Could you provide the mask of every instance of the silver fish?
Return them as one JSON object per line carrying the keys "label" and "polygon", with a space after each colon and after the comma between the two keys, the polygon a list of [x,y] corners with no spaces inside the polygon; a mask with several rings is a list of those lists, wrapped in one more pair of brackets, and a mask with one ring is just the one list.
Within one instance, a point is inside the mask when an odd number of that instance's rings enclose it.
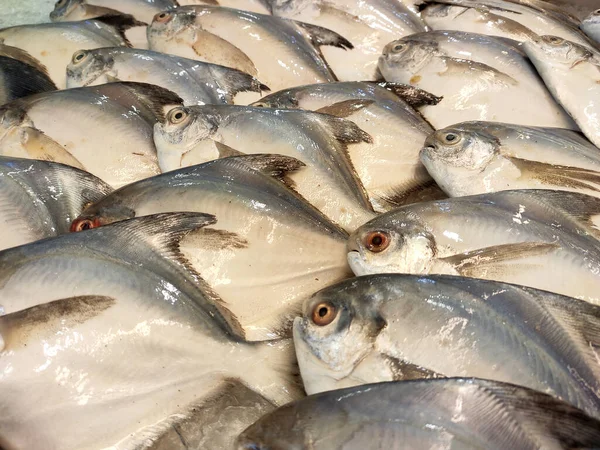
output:
{"label": "silver fish", "polygon": [[322,51],[338,79],[347,81],[358,80],[372,80],[376,79],[377,60],[384,46],[391,40],[418,32],[426,31],[425,25],[419,17],[408,9],[402,2],[394,0],[371,0],[367,1],[353,0],[317,0],[293,0],[283,2],[279,0],[264,0],[273,15],[316,25],[335,31],[350,41],[355,48],[347,51],[333,47],[325,47]]}
{"label": "silver fish", "polygon": [[589,14],[581,23],[580,28],[592,39],[600,45],[600,9],[598,9]]}
{"label": "silver fish", "polygon": [[557,189],[577,192],[600,197],[600,150],[576,132],[562,129],[526,127],[508,124],[484,122],[464,122],[432,133],[427,139],[421,152],[421,160],[431,175],[449,196],[453,197],[516,189]]}
{"label": "silver fish", "polygon": [[411,106],[417,107],[437,104],[441,99],[418,89],[392,83],[335,82],[310,85],[284,90],[268,95],[252,105],[264,107],[313,110],[349,119],[372,137],[372,142],[361,142],[348,146],[348,154],[376,210],[382,212],[404,204],[432,197],[439,198],[441,194],[418,159],[418,154],[424,139],[433,129]]}
{"label": "silver fish", "polygon": [[205,106],[175,108],[168,113],[166,121],[155,126],[154,139],[157,148],[160,167],[164,172],[236,154],[276,153],[296,158],[305,164],[304,168],[290,175],[296,190],[313,205],[332,220],[351,232],[375,216],[364,189],[346,152],[347,148],[357,143],[370,142],[372,138],[350,121],[327,115],[306,111],[223,105],[207,105]]}
{"label": "silver fish", "polygon": [[550,394],[579,408],[596,417],[600,417],[600,368],[594,348],[599,344],[600,307],[579,300],[529,288],[490,281],[440,275],[425,277],[412,275],[386,274],[354,278],[322,290],[305,303],[303,316],[296,319],[294,325],[294,342],[305,389],[309,394],[351,386],[384,381],[442,377],[474,377],[516,384]]}
{"label": "silver fish", "polygon": [[350,237],[348,247],[348,260],[356,275],[383,273],[444,274],[468,276],[529,286],[600,304],[598,285],[600,278],[600,231],[594,227],[593,220],[600,212],[600,199],[573,192],[542,190],[514,190],[408,205],[380,216],[355,231]]}
{"label": "silver fish", "polygon": [[[50,18],[53,22],[85,20],[108,15],[130,14],[138,20],[148,23],[150,23],[155,15],[164,10],[175,8],[178,6],[177,0],[58,0],[55,5],[53,10],[50,14]],[[201,0],[196,1],[201,4]]]}
{"label": "silver fish", "polygon": [[293,158],[275,155],[253,155],[227,158],[162,174],[124,187],[85,209],[81,216],[73,222],[72,230],[77,231],[152,213],[176,211],[205,211],[219,216],[219,230],[207,229],[189,236],[182,241],[181,246],[187,265],[195,270],[202,279],[203,290],[218,302],[225,302],[238,318],[250,340],[263,339],[289,333],[292,319],[301,307],[301,302],[317,290],[347,277],[349,273],[345,259],[347,234],[327,219],[313,207],[285,186],[286,175],[300,169],[304,165]]}
{"label": "silver fish", "polygon": [[387,81],[412,84],[444,98],[438,105],[420,108],[423,114],[436,129],[467,120],[480,120],[528,125],[577,129],[575,124],[547,90],[531,63],[518,47],[505,40],[477,34],[454,31],[437,31],[417,34],[389,43],[379,60],[379,69]]}
{"label": "silver fish", "polygon": [[589,140],[597,146],[600,146],[600,52],[570,41],[554,36],[541,36],[529,41],[524,44],[524,49],[533,63],[554,97],[570,114]]}
{"label": "silver fish", "polygon": [[[179,213],[145,217],[86,232],[62,236],[0,252],[1,299],[7,313],[0,317],[0,370],[2,374],[0,431],[3,445],[9,448],[46,448],[79,449],[106,447],[140,448],[177,426],[196,411],[207,409],[212,415],[203,425],[209,433],[217,425],[230,441],[248,423],[242,402],[226,397],[232,383],[243,385],[276,406],[301,396],[294,378],[293,351],[290,340],[267,343],[245,343],[233,315],[221,304],[212,303],[195,284],[195,275],[182,264],[178,243],[183,235],[215,222],[215,217],[203,214]],[[234,422],[221,423],[232,414],[221,410],[238,406],[240,413]],[[74,427],[68,434],[63,427]]]}
{"label": "silver fish", "polygon": [[577,448],[594,448],[600,445],[600,421],[589,417],[580,410],[540,392],[508,384],[476,379],[444,379],[373,384],[318,394],[284,406],[267,415],[243,432],[238,439],[237,450],[261,450],[276,449],[297,450],[309,448],[316,450],[347,450],[470,449],[504,450],[514,448],[531,450]]}
{"label": "silver fish", "polygon": [[45,93],[20,99],[0,108],[0,155],[39,159],[48,159],[82,168],[97,176],[112,186],[116,187],[160,173],[152,133],[154,123],[164,119],[164,111],[182,103],[181,99],[172,92],[154,85],[125,82]]}
{"label": "silver fish", "polygon": [[110,187],[99,179],[90,174],[74,168],[57,163],[16,158],[0,157],[0,249],[12,247],[42,239],[68,233],[72,220],[76,218],[87,204],[97,201],[112,191]]}
{"label": "silver fish", "polygon": [[73,53],[79,50],[106,47],[127,46],[128,42],[123,34],[125,29],[132,25],[126,17],[113,17],[100,20],[90,20],[86,21],[17,26],[8,28],[0,29],[0,41],[6,45],[17,47],[27,52],[47,68],[49,76],[59,89],[66,88],[66,79],[65,68],[69,62]]}
{"label": "silver fish", "polygon": [[71,63],[67,67],[67,88],[102,84],[117,81],[126,81],[143,82],[161,86],[178,94],[186,105],[221,104],[232,104],[237,93],[249,91],[259,93],[254,96],[259,99],[261,91],[269,89],[252,76],[240,71],[226,67],[147,50],[117,47],[91,50],[84,50],[74,53]]}
{"label": "silver fish", "polygon": [[335,81],[335,76],[324,61],[318,48],[322,45],[331,45],[343,48],[351,48],[352,44],[336,33],[320,27],[290,20],[235,9],[206,6],[189,6],[158,14],[148,29],[148,39],[151,49],[162,52],[236,68],[258,78],[272,89],[276,90],[305,84]]}

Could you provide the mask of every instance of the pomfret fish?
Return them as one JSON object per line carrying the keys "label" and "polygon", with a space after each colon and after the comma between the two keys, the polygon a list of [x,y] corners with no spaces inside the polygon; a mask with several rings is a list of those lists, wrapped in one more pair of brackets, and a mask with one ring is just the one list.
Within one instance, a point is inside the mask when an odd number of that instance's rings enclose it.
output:
{"label": "pomfret fish", "polygon": [[[229,441],[254,417],[248,413],[247,393],[238,401],[229,397],[243,385],[256,397],[254,405],[269,410],[267,401],[276,405],[301,397],[294,375],[293,350],[290,341],[266,343],[245,343],[233,317],[222,305],[212,303],[194,283],[195,275],[182,264],[178,243],[183,235],[215,222],[214,217],[203,214],[179,213],[145,217],[86,232],[62,236],[0,252],[1,299],[7,314],[0,316],[0,391],[2,414],[0,426],[3,447],[81,449],[108,448],[142,448],[198,412],[206,410],[212,414],[202,425],[208,434],[217,426]],[[231,420],[231,408],[238,408],[238,415]]]}
{"label": "pomfret fish", "polygon": [[379,61],[380,71],[387,81],[412,84],[444,98],[438,105],[422,108],[421,112],[436,129],[467,120],[480,120],[515,123],[525,125],[578,129],[575,124],[547,90],[529,61],[520,48],[506,40],[477,34],[452,31],[438,31],[417,34],[389,43]]}
{"label": "pomfret fish", "polygon": [[371,142],[371,137],[350,121],[328,115],[296,110],[283,110],[241,106],[208,105],[196,107],[180,107],[169,111],[165,123],[155,125],[154,141],[157,147],[160,166],[164,172],[236,154],[276,153],[297,158],[307,166],[290,176],[298,192],[319,210],[347,230],[352,231],[375,216],[364,189],[346,152],[354,143]]}
{"label": "pomfret fish", "polygon": [[333,31],[316,26],[270,16],[234,9],[210,6],[188,6],[156,15],[148,30],[148,39],[151,49],[180,56],[218,64],[238,69],[255,76],[272,89],[276,90],[306,84],[335,81],[335,76],[323,59],[318,48],[322,45],[332,45],[344,48],[351,48],[352,44]]}
{"label": "pomfret fish", "polygon": [[354,232],[349,239],[348,260],[356,275],[380,273],[449,274],[502,281],[545,290],[600,304],[598,285],[600,278],[600,231],[593,226],[593,220],[600,212],[600,199],[573,192],[542,190],[513,190],[409,205],[379,216]]}
{"label": "pomfret fish", "polygon": [[557,189],[577,192],[600,197],[600,151],[578,133],[570,130],[551,128],[538,128],[490,122],[464,122],[432,133],[427,139],[421,152],[421,160],[431,175],[449,196],[453,197],[516,189]]}
{"label": "pomfret fish", "polygon": [[79,50],[106,47],[127,46],[128,42],[123,34],[125,29],[132,26],[131,20],[126,17],[113,17],[100,20],[91,20],[72,22],[16,26],[0,30],[0,41],[6,45],[17,47],[27,52],[47,68],[49,76],[59,89],[66,88],[66,77],[65,68],[71,59],[73,53]]}
{"label": "pomfret fish", "polygon": [[149,83],[163,87],[177,93],[186,105],[232,103],[237,93],[249,91],[259,93],[254,97],[258,99],[262,90],[269,90],[266,86],[250,75],[235,69],[174,56],[148,50],[117,47],[91,50],[84,50],[74,53],[71,63],[67,67],[67,88],[102,84],[117,81],[129,81]]}
{"label": "pomfret fish", "polygon": [[[156,14],[164,10],[175,8],[178,6],[177,0],[59,0],[55,5],[54,9],[50,14],[50,19],[55,22],[62,21],[74,21],[91,19],[107,15],[112,15],[129,14],[133,16],[138,20],[149,23]],[[200,3],[203,1],[199,0],[196,2]]]}
{"label": "pomfret fish", "polygon": [[348,146],[348,154],[376,210],[380,212],[389,210],[395,207],[423,199],[439,198],[441,194],[418,159],[418,153],[427,134],[433,132],[431,126],[410,106],[409,101],[415,108],[438,103],[441,99],[419,89],[392,83],[377,84],[362,82],[337,82],[309,85],[280,91],[264,97],[252,105],[272,108],[301,109],[318,111],[349,119],[371,136],[373,142],[359,142]]}
{"label": "pomfret fish", "polygon": [[554,36],[547,35],[536,38],[525,43],[524,49],[553,95],[556,99],[572,117],[589,140],[597,146],[600,146],[600,52],[570,41]]}
{"label": "pomfret fish", "polygon": [[56,90],[56,86],[46,73],[42,72],[31,66],[19,60],[0,55],[0,105],[4,104],[19,98],[34,94]]}
{"label": "pomfret fish", "polygon": [[160,212],[181,211],[206,211],[219,217],[219,230],[207,229],[187,236],[180,245],[188,263],[202,278],[202,286],[209,296],[228,304],[243,326],[249,339],[264,339],[289,334],[291,321],[301,307],[301,302],[315,291],[349,275],[345,259],[347,234],[327,219],[313,207],[285,186],[286,175],[302,168],[303,164],[292,158],[275,155],[254,155],[227,158],[162,174],[124,187],[85,209],[80,217],[71,226],[74,231],[90,228],[121,220]]}
{"label": "pomfret fish", "polygon": [[592,39],[600,45],[600,9],[599,9],[589,14],[581,23],[580,28]]}
{"label": "pomfret fish", "polygon": [[580,300],[530,288],[491,281],[441,275],[424,277],[412,275],[386,274],[354,278],[322,290],[305,303],[303,316],[296,319],[294,325],[294,341],[305,388],[308,394],[368,383],[419,378],[452,377],[474,377],[512,383],[547,393],[570,403],[596,417],[600,416],[600,368],[594,348],[599,344],[600,307]]}
{"label": "pomfret fish", "polygon": [[87,204],[97,201],[112,191],[110,187],[99,179],[90,174],[68,166],[51,162],[4,157],[0,157],[0,249],[12,247],[42,239],[68,233],[72,220],[78,216]]}
{"label": "pomfret fish", "polygon": [[318,394],[284,406],[267,415],[243,432],[238,440],[237,450],[306,449],[308,442],[313,450],[347,450],[456,449],[473,450],[477,449],[502,450],[513,448],[532,450],[576,448],[594,448],[600,445],[600,422],[588,416],[580,410],[540,392],[508,384],[476,379],[445,379],[373,384]]}
{"label": "pomfret fish", "polygon": [[1,155],[43,159],[49,159],[82,168],[97,176],[112,186],[116,187],[160,173],[152,133],[154,123],[164,119],[164,111],[182,103],[181,99],[174,93],[154,85],[125,82],[45,93],[20,99],[3,106],[0,110],[0,149]]}

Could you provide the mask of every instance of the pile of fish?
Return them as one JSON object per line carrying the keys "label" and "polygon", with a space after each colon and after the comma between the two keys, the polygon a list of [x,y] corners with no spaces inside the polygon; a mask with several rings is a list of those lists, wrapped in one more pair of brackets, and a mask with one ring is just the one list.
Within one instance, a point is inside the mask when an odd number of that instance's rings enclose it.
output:
{"label": "pile of fish", "polygon": [[337,449],[553,449],[600,448],[600,8],[598,1],[578,0],[569,10],[547,0],[58,0],[47,22],[0,29],[0,449],[153,449],[324,450]]}

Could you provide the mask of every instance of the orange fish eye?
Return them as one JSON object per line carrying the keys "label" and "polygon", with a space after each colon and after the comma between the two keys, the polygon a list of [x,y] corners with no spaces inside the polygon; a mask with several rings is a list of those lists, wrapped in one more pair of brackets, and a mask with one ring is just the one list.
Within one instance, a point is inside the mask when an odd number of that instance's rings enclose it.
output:
{"label": "orange fish eye", "polygon": [[323,302],[316,305],[313,309],[311,316],[313,323],[318,326],[324,326],[328,325],[336,318],[337,314],[337,308],[332,304],[328,302]]}
{"label": "orange fish eye", "polygon": [[365,245],[368,250],[372,252],[376,253],[380,252],[384,250],[389,246],[390,242],[390,238],[388,234],[384,232],[380,231],[375,231],[366,235],[365,240]]}
{"label": "orange fish eye", "polygon": [[100,222],[98,218],[91,219],[87,218],[82,218],[80,219],[75,219],[72,223],[70,229],[71,232],[77,232],[84,231],[95,228],[101,226]]}

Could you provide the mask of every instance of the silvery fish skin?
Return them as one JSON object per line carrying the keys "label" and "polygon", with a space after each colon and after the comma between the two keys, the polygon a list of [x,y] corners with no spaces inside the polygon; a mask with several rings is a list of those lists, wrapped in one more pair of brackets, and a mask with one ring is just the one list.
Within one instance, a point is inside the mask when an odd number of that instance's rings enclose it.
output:
{"label": "silvery fish skin", "polygon": [[592,13],[581,22],[580,28],[592,39],[600,45],[600,8]]}
{"label": "silvery fish skin", "polygon": [[50,77],[59,89],[66,88],[66,77],[65,68],[69,62],[73,53],[79,50],[105,47],[126,46],[126,42],[120,31],[116,28],[96,20],[87,20],[76,22],[54,23],[31,25],[25,25],[0,29],[0,40],[6,45],[17,47],[26,51],[32,56],[40,61],[48,70]]}
{"label": "silvery fish skin", "polygon": [[540,79],[530,62],[518,47],[498,38],[454,31],[438,31],[417,34],[389,43],[379,61],[379,69],[387,81],[411,84],[444,98],[437,106],[422,107],[421,111],[427,120],[436,128],[442,128],[461,121],[478,120],[515,123],[525,125],[577,129],[576,125],[550,94]]}
{"label": "silvery fish skin", "polygon": [[[440,191],[433,184],[430,176],[419,161],[418,154],[424,140],[433,129],[396,91],[407,87],[384,83],[390,90],[374,83],[358,82],[335,82],[304,86],[280,91],[264,97],[252,105],[275,108],[300,109],[318,111],[349,119],[372,137],[372,142],[361,142],[348,146],[348,153],[355,169],[369,195],[371,202],[377,211],[382,212],[404,204],[416,201],[429,194],[436,195]],[[439,99],[425,93],[416,92],[411,101],[420,102],[424,105],[437,103]]]}
{"label": "silvery fish skin", "polygon": [[303,197],[324,214],[347,230],[352,231],[375,216],[364,189],[345,150],[356,143],[368,142],[372,139],[352,122],[328,115],[305,111],[224,105],[208,105],[204,106],[175,108],[168,113],[165,123],[156,124],[154,134],[160,166],[164,172],[236,154],[252,154],[267,153],[280,154],[297,158],[307,166],[289,175],[296,189]]}
{"label": "silvery fish skin", "polygon": [[252,340],[288,335],[293,318],[301,308],[301,303],[315,291],[350,275],[346,261],[346,247],[347,234],[274,177],[284,177],[303,166],[295,159],[277,155],[252,155],[227,158],[162,174],[124,187],[85,209],[81,216],[73,223],[72,230],[79,230],[154,213],[176,211],[205,211],[219,216],[219,232],[208,229],[185,238],[181,245],[186,259],[203,280],[202,286],[212,295],[229,306],[244,327],[247,338]]}
{"label": "silvery fish skin", "polygon": [[0,106],[11,101],[34,94],[56,90],[56,86],[48,76],[47,74],[39,70],[35,67],[13,58],[5,56],[0,54]]}
{"label": "silvery fish skin", "polygon": [[178,0],[179,6],[191,6],[201,4],[205,4],[225,7],[230,8],[236,8],[242,10],[264,14],[270,14],[270,6],[263,0]]}
{"label": "silvery fish skin", "polygon": [[518,284],[545,290],[600,304],[600,294],[597,289],[600,278],[600,232],[593,225],[593,220],[600,212],[600,199],[573,192],[545,190],[514,190],[408,205],[380,216],[355,231],[350,237],[348,247],[348,262],[356,275],[384,273],[439,274],[460,275]]}
{"label": "silvery fish skin", "polygon": [[555,189],[577,192],[600,197],[600,150],[576,132],[562,129],[525,127],[516,125],[486,122],[464,122],[433,132],[427,139],[421,152],[421,160],[431,175],[450,197],[454,197],[517,189]]}
{"label": "silvery fish skin", "polygon": [[[133,16],[138,20],[149,23],[156,14],[164,10],[175,8],[179,5],[176,0],[59,0],[55,5],[54,9],[50,14],[50,19],[54,22],[84,20],[112,14],[129,14]],[[197,1],[201,4],[201,0]]]}
{"label": "silvery fish skin", "polygon": [[579,300],[529,288],[490,281],[441,275],[425,277],[411,275],[385,274],[354,278],[322,290],[305,303],[303,316],[296,319],[294,325],[294,342],[305,388],[308,394],[375,382],[438,377],[474,377],[516,384],[550,394],[579,408],[596,417],[600,417],[600,368],[594,348],[600,340],[597,330],[600,323],[600,307]]}
{"label": "silvery fish skin", "polygon": [[533,63],[554,97],[570,114],[589,140],[597,146],[600,146],[600,52],[555,36],[541,36],[524,44],[524,49]]}
{"label": "silvery fish skin", "polygon": [[577,448],[594,448],[600,444],[600,422],[588,416],[580,410],[540,392],[508,384],[476,379],[449,379],[382,383],[356,387],[318,394],[284,406],[267,415],[243,432],[238,439],[237,450],[299,450],[309,448],[316,450],[460,449],[469,450],[481,449],[500,450],[511,448],[530,450]]}
{"label": "silvery fish skin", "polygon": [[148,29],[148,41],[151,49],[162,52],[236,68],[256,77],[274,90],[306,84],[335,81],[335,77],[321,56],[317,46],[321,44],[351,47],[350,43],[334,32],[310,25],[266,15],[228,8],[205,6],[189,6],[157,15]]}
{"label": "silvery fish skin", "polygon": [[186,105],[221,104],[234,103],[234,97],[240,92],[252,91],[258,93],[253,97],[258,100],[261,90],[269,89],[252,76],[240,71],[226,67],[147,50],[119,47],[90,50],[83,50],[74,54],[71,62],[67,67],[67,84],[68,88],[96,85],[117,81],[130,81],[151,83],[168,89],[178,94]]}
{"label": "silvery fish skin", "polygon": [[364,80],[376,80],[377,60],[384,46],[391,40],[414,33],[425,31],[426,27],[419,17],[408,9],[402,2],[391,0],[370,0],[366,2],[357,0],[337,0],[329,1],[295,0],[283,2],[279,0],[266,0],[273,15],[316,25],[335,31],[350,41],[354,47],[350,52],[331,47],[322,48],[323,54],[337,76],[341,81]]}
{"label": "silvery fish skin", "polygon": [[[145,217],[86,232],[62,236],[0,252],[1,297],[7,313],[0,317],[0,365],[2,376],[0,404],[5,412],[0,419],[3,446],[10,448],[59,448],[63,449],[124,448],[141,448],[198,410],[212,409],[211,419],[203,424],[209,432],[221,422],[219,403],[232,379],[275,405],[299,398],[299,390],[293,379],[293,351],[291,342],[247,343],[239,336],[234,317],[221,305],[214,305],[194,284],[195,276],[181,264],[177,241],[186,233],[215,222],[214,217],[203,214],[178,213]],[[222,406],[239,407],[239,416],[224,427],[230,441],[248,424],[241,402]],[[65,427],[73,430],[64,434]]]}
{"label": "silvery fish skin", "polygon": [[97,201],[112,191],[108,185],[92,175],[75,168],[47,161],[26,160],[18,158],[0,157],[0,249],[13,247],[46,238],[68,233],[72,220],[76,218],[87,204]]}
{"label": "silvery fish skin", "polygon": [[158,120],[163,120],[163,110],[181,104],[181,99],[170,91],[153,85],[138,83],[113,83],[105,85],[65,90],[30,96],[5,105],[0,110],[0,155],[39,159],[49,159],[82,168],[100,178],[112,186],[117,187],[160,173],[152,133],[154,123]]}

